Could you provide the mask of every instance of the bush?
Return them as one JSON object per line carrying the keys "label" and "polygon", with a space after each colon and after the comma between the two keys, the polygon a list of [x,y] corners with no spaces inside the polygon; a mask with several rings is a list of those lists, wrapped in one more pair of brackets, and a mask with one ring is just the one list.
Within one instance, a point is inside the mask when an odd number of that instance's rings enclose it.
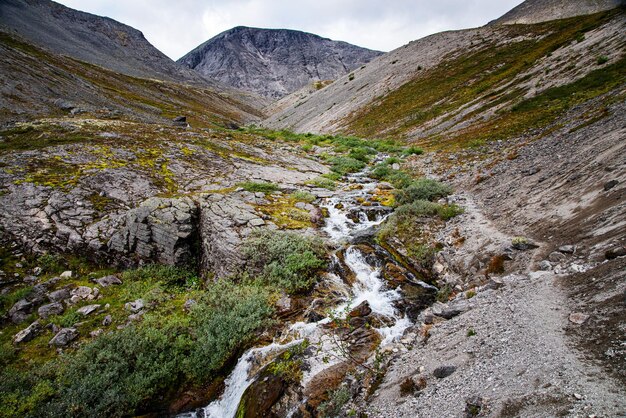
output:
{"label": "bush", "polygon": [[253,182],[245,182],[238,185],[240,187],[249,192],[256,192],[271,193],[276,191],[280,188],[278,186],[272,183],[264,182]]}
{"label": "bush", "polygon": [[307,289],[313,284],[317,271],[326,265],[324,248],[320,240],[306,237],[292,233],[276,231],[259,231],[249,238],[244,245],[244,253],[249,261],[249,274],[258,276],[262,283],[277,287],[291,293],[299,292]]}
{"label": "bush", "polygon": [[601,56],[597,58],[597,63],[598,65],[602,65],[608,62],[609,60],[610,59],[606,56]]}
{"label": "bush", "polygon": [[296,191],[291,194],[291,198],[296,201],[310,203],[316,200],[316,197],[312,194],[308,192],[304,191]]}
{"label": "bush", "polygon": [[423,149],[420,148],[415,146],[410,146],[404,150],[403,155],[407,156],[412,155],[421,155],[424,153]]}
{"label": "bush", "polygon": [[336,182],[334,180],[324,177],[318,177],[314,179],[307,182],[307,184],[309,184],[319,188],[324,188],[330,190],[335,190],[336,186]]}
{"label": "bush", "polygon": [[396,200],[400,205],[407,204],[420,200],[430,201],[444,197],[452,193],[451,187],[434,180],[422,178],[414,181],[406,187],[396,192]]}
{"label": "bush", "polygon": [[152,264],[136,269],[124,271],[121,276],[122,281],[158,283],[167,287],[178,286],[195,287],[199,280],[195,273],[187,269],[174,266]]}
{"label": "bush", "polygon": [[339,174],[343,175],[360,171],[367,165],[364,162],[351,157],[332,157],[330,160],[331,166],[331,170]]}
{"label": "bush", "polygon": [[343,408],[346,404],[352,397],[348,387],[342,386],[339,388],[329,392],[328,400],[322,403],[318,406],[317,411],[320,417],[327,418],[332,418],[340,416]]}

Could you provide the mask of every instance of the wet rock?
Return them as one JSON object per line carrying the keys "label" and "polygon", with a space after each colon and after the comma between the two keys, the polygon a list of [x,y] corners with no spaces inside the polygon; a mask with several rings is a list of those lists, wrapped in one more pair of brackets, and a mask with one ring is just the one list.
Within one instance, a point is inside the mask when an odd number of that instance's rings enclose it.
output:
{"label": "wet rock", "polygon": [[576,251],[577,247],[574,245],[563,245],[558,248],[558,251],[564,254],[574,254]]}
{"label": "wet rock", "polygon": [[620,257],[626,256],[626,249],[625,245],[620,247],[615,247],[610,249],[605,252],[605,257],[607,260],[611,260]]}
{"label": "wet rock", "polygon": [[116,231],[108,242],[108,249],[131,258],[138,258],[145,261],[152,261],[169,265],[187,265],[193,261],[197,238],[196,220],[198,211],[195,202],[189,198],[185,197],[180,199],[151,198],[143,202],[138,208],[128,211],[121,221]]}
{"label": "wet rock", "polygon": [[103,287],[107,287],[113,285],[121,285],[122,281],[117,277],[113,275],[110,275],[94,280],[97,284]]}
{"label": "wet rock", "polygon": [[39,321],[35,321],[25,329],[19,332],[14,336],[13,341],[16,345],[17,344],[30,341],[36,337],[42,331],[42,327]]}
{"label": "wet rock", "polygon": [[349,316],[353,318],[360,317],[365,317],[371,314],[372,310],[368,302],[369,301],[364,301],[352,310],[350,311]]}
{"label": "wet rock", "polygon": [[94,305],[89,305],[82,307],[77,310],[77,312],[85,316],[89,315],[90,314],[100,308],[101,305],[97,304],[92,304]]}
{"label": "wet rock", "polygon": [[38,310],[38,314],[41,318],[45,319],[50,316],[62,314],[64,311],[64,306],[59,302],[54,302],[49,304],[41,306]]}
{"label": "wet rock", "polygon": [[126,303],[125,305],[125,309],[129,310],[133,313],[136,313],[140,311],[145,307],[144,303],[142,299],[138,299],[134,301]]}
{"label": "wet rock", "polygon": [[608,191],[610,190],[619,184],[619,181],[617,180],[612,180],[607,182],[606,182],[603,187],[604,191]]}
{"label": "wet rock", "polygon": [[51,292],[47,295],[50,300],[54,302],[60,302],[70,298],[71,296],[69,289],[65,288],[64,288]]}
{"label": "wet rock", "polygon": [[575,312],[570,314],[568,318],[570,322],[571,322],[577,325],[581,325],[585,323],[589,318],[589,315],[583,313]]}
{"label": "wet rock", "polygon": [[433,376],[437,378],[442,379],[447,377],[454,373],[456,371],[457,367],[453,365],[443,365],[445,366],[440,366],[436,368],[433,372]]}
{"label": "wet rock", "polygon": [[49,345],[53,345],[59,347],[66,347],[71,342],[78,337],[79,333],[76,328],[63,328],[49,341]]}

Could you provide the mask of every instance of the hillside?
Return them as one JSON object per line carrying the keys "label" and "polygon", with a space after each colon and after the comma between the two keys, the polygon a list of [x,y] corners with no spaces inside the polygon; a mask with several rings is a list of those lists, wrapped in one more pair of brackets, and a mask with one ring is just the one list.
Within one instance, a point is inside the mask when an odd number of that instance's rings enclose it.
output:
{"label": "hillside", "polygon": [[532,0],[524,2],[490,24],[531,24],[554,20],[587,15],[613,9],[626,3],[622,0],[587,0],[581,1],[559,0]]}
{"label": "hillside", "polygon": [[205,84],[209,82],[197,74],[179,65],[159,51],[146,40],[140,31],[109,18],[97,16],[69,8],[49,0],[3,0],[0,4],[0,29],[17,34],[31,43],[57,54],[62,54],[127,75],[144,78],[152,78],[171,81]]}
{"label": "hillside", "polygon": [[199,46],[177,61],[209,78],[214,79],[234,88],[255,92],[267,97],[279,98],[315,81],[333,80],[345,75],[365,64],[382,53],[298,31],[281,29],[263,29],[244,27],[236,27],[218,35]]}

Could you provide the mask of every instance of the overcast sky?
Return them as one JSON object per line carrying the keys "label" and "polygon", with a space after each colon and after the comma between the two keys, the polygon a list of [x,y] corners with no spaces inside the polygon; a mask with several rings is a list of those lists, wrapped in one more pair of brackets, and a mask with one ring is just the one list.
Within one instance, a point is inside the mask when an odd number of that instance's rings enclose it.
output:
{"label": "overcast sky", "polygon": [[110,17],[141,30],[150,42],[173,59],[177,59],[200,44],[221,32],[236,26],[249,26],[265,28],[284,28],[300,30],[373,49],[388,51],[430,34],[446,30],[467,28],[480,26],[498,17],[522,2],[522,0],[176,0],[55,0],[70,7],[99,15]]}

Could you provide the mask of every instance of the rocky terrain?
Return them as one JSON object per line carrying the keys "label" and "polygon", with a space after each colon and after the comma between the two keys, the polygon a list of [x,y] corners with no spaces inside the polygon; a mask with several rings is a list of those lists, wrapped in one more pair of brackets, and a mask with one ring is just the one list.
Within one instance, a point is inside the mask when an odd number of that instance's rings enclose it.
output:
{"label": "rocky terrain", "polygon": [[625,4],[623,0],[597,0],[579,1],[575,2],[558,0],[535,0],[524,2],[501,17],[490,24],[533,24],[547,21],[591,14],[613,9]]}
{"label": "rocky terrain", "polygon": [[[130,75],[60,55],[11,31],[1,31],[0,198],[0,416],[138,416],[449,417],[626,416],[625,284],[626,236],[626,76],[624,68],[626,18],[622,9],[604,11],[609,3],[577,1],[579,17],[554,21],[569,10],[551,11],[555,3],[530,0],[487,27],[432,35],[379,57],[340,79],[317,84],[304,76],[294,92],[268,105],[258,97],[220,87]],[[91,19],[75,21],[81,31],[88,29]],[[544,23],[507,25],[510,20]]]}
{"label": "rocky terrain", "polygon": [[282,29],[262,29],[246,27],[236,27],[218,35],[199,46],[177,61],[209,78],[217,80],[229,86],[242,90],[251,91],[270,98],[280,98],[310,83],[337,79],[349,74],[383,53],[355,46],[344,42],[335,41],[304,32]]}

